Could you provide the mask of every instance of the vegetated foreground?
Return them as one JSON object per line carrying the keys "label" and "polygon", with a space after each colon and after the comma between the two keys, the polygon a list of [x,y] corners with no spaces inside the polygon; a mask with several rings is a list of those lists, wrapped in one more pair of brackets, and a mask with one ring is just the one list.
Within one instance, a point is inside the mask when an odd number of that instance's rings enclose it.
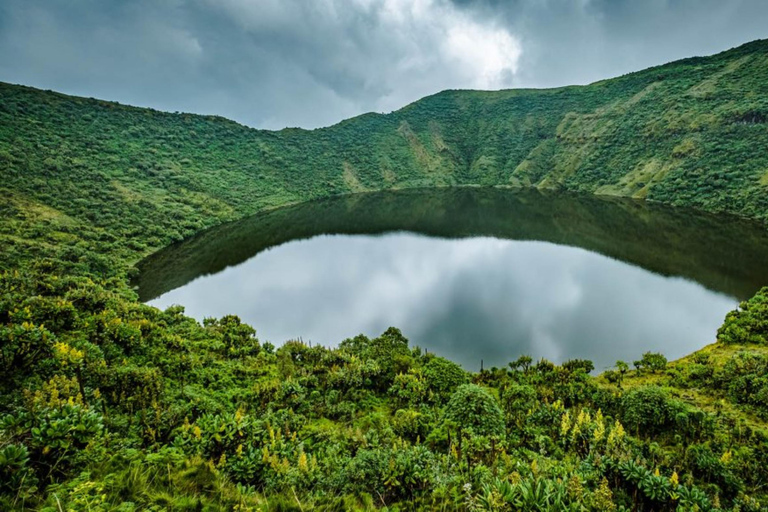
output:
{"label": "vegetated foreground", "polygon": [[219,118],[159,112],[0,84],[0,269],[0,509],[96,510],[191,509],[288,510],[374,508],[468,510],[762,510],[768,502],[768,288],[726,318],[716,343],[674,364],[650,352],[630,368],[625,362],[595,379],[589,361],[569,361],[560,366],[522,356],[505,368],[470,374],[451,362],[413,348],[394,327],[373,340],[360,336],[331,349],[289,342],[278,349],[258,342],[253,329],[231,316],[198,324],[176,307],[163,312],[141,304],[126,282],[132,265],[144,255],[210,226],[269,208],[329,195],[382,189],[466,185],[527,186],[636,197],[768,221],[768,111],[768,41],[758,41],[712,57],[689,59],[588,86],[539,91],[443,92],[388,115],[365,115],[322,130],[256,131]]}

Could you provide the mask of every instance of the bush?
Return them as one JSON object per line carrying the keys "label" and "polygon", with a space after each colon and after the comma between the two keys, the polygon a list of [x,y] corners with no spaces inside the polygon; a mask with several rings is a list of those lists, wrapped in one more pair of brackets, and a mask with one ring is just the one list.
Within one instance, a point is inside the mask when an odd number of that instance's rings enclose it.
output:
{"label": "bush", "polygon": [[647,352],[643,354],[642,359],[633,363],[638,371],[645,369],[655,372],[664,370],[667,366],[667,361],[666,357],[659,353]]}
{"label": "bush", "polygon": [[756,353],[742,352],[731,357],[717,375],[717,380],[726,391],[733,402],[754,405],[757,409],[758,414],[764,417],[768,416],[768,357]]}
{"label": "bush", "polygon": [[574,359],[564,362],[561,367],[571,372],[576,372],[580,371],[586,374],[591,373],[594,369],[594,365],[591,360],[579,359]]}
{"label": "bush", "polygon": [[381,371],[372,381],[379,390],[387,390],[391,385],[397,374],[402,373],[407,373],[413,363],[407,339],[398,328],[390,327],[379,337],[370,339],[362,335],[343,341],[339,347],[363,359],[373,359],[378,365]]}
{"label": "bush", "polygon": [[485,436],[503,436],[505,432],[505,426],[503,413],[497,401],[486,389],[474,384],[466,384],[459,387],[450,399],[446,407],[445,417],[454,422],[462,428],[470,430],[475,434]]}
{"label": "bush", "polygon": [[513,384],[503,391],[502,398],[502,403],[506,413],[513,417],[520,417],[526,414],[535,407],[537,400],[537,396],[535,388],[529,385],[521,385]]}
{"label": "bush", "polygon": [[358,494],[365,492],[377,494],[386,500],[397,500],[412,499],[429,488],[432,481],[432,470],[435,460],[434,454],[423,446],[409,447],[395,447],[391,449],[370,449],[360,450],[346,467],[346,491]]}
{"label": "bush", "polygon": [[250,355],[257,355],[260,348],[255,329],[248,325],[243,323],[237,315],[227,315],[218,320],[209,318],[204,320],[205,326],[218,335],[223,343],[226,353],[232,356],[238,357]]}
{"label": "bush", "polygon": [[621,406],[623,423],[632,429],[637,434],[645,434],[660,433],[673,424],[675,418],[678,412],[682,412],[683,406],[679,403],[672,400],[664,389],[656,386],[648,386],[631,390],[623,396]]}
{"label": "bush", "polygon": [[768,287],[765,287],[749,300],[741,303],[738,309],[728,313],[724,322],[718,331],[717,342],[729,344],[743,344],[752,343],[764,345],[768,344]]}
{"label": "bush", "polygon": [[23,373],[44,359],[52,357],[55,338],[43,325],[38,326],[25,322],[6,326],[0,326],[0,368],[7,377],[17,373]]}
{"label": "bush", "polygon": [[393,399],[398,407],[407,407],[410,405],[417,405],[425,400],[427,393],[426,384],[421,374],[416,371],[412,371],[405,374],[400,374],[396,376],[388,391],[388,393]]}
{"label": "bush", "polygon": [[695,475],[717,485],[723,492],[727,496],[734,497],[742,487],[742,483],[727,466],[719,455],[713,452],[709,444],[693,444],[686,451],[686,460],[689,466],[693,471]]}
{"label": "bush", "polygon": [[429,433],[429,424],[428,417],[418,411],[411,409],[398,409],[392,420],[392,428],[397,435],[405,439],[412,441],[419,439],[426,439]]}
{"label": "bush", "polygon": [[0,495],[5,494],[14,496],[18,495],[25,496],[24,491],[35,492],[36,479],[34,474],[29,467],[29,453],[26,446],[18,444],[10,444],[0,449]]}
{"label": "bush", "polygon": [[423,373],[429,389],[434,392],[437,397],[441,399],[449,397],[459,386],[467,382],[467,374],[459,365],[441,357],[433,357],[424,367]]}

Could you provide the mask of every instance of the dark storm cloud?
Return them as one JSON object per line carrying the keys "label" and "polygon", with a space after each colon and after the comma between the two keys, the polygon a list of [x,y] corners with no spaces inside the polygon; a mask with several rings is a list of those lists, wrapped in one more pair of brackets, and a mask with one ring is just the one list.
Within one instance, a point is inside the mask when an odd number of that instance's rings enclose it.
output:
{"label": "dark storm cloud", "polygon": [[0,80],[163,109],[219,114],[256,127],[321,126],[367,111],[389,111],[425,95],[447,88],[497,88],[517,86],[548,86],[588,82],[689,55],[712,53],[768,34],[768,1],[668,0],[630,1],[462,0],[142,0],[126,1],[84,0],[3,0],[0,6]]}

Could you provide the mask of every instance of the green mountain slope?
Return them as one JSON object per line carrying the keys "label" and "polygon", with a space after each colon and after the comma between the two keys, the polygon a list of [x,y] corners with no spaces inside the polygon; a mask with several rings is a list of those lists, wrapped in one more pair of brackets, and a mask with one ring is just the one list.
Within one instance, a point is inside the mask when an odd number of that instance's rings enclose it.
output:
{"label": "green mountain slope", "polygon": [[688,59],[586,86],[547,90],[445,91],[386,115],[367,114],[327,128],[310,131],[291,129],[273,132],[250,129],[220,118],[158,112],[9,85],[0,85],[0,188],[16,202],[42,204],[62,215],[130,241],[142,253],[186,236],[206,226],[276,206],[334,194],[393,188],[469,185],[561,188],[583,192],[636,197],[712,211],[727,211],[768,221],[768,151],[768,104],[768,41],[757,41],[712,57]]}
{"label": "green mountain slope", "polygon": [[[689,59],[586,86],[547,90],[445,91],[386,115],[367,114],[320,130],[257,131],[220,118],[160,112],[0,83],[0,510],[60,510],[417,510],[764,510],[768,497],[768,288],[728,315],[715,344],[672,364],[656,353],[593,378],[589,361],[534,362],[522,357],[505,368],[469,374],[453,363],[412,347],[394,327],[373,340],[360,335],[331,350],[291,341],[278,349],[257,339],[254,329],[232,316],[197,323],[177,307],[162,311],[139,303],[127,280],[141,257],[216,224],[308,199],[373,190],[460,186],[530,187],[632,197],[768,220],[768,41],[757,41],[712,57]],[[601,211],[568,207],[580,220],[569,234],[552,225],[552,239],[567,242],[586,233],[597,251],[622,254],[608,235],[619,218],[589,223]],[[686,262],[644,251],[642,228],[632,243],[641,261],[677,269]],[[670,248],[675,246],[677,215],[645,230],[669,229]],[[705,273],[720,282],[716,249]],[[724,234],[723,245],[753,230]],[[322,203],[298,209],[309,217]]]}

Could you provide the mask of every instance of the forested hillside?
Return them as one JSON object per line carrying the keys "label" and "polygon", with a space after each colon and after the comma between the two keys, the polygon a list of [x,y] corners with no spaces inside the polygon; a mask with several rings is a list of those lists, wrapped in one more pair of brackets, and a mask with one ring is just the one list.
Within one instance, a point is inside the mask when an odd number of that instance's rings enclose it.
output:
{"label": "forested hillside", "polygon": [[716,344],[673,364],[654,353],[593,378],[590,361],[573,360],[560,365],[521,357],[505,368],[469,373],[449,361],[415,348],[394,327],[373,340],[360,336],[331,349],[290,342],[279,348],[258,341],[255,330],[232,315],[198,324],[176,307],[163,312],[139,303],[127,280],[133,265],[147,254],[213,225],[275,207],[333,195],[388,189],[471,185],[549,189],[626,196],[768,220],[768,41],[757,41],[712,57],[689,59],[582,87],[536,90],[442,92],[387,115],[367,114],[321,130],[257,131],[220,118],[159,112],[6,84],[0,85],[0,406],[0,509],[95,510],[330,510],[388,508],[392,510],[764,510],[768,498],[768,288],[726,318]]}
{"label": "forested hillside", "polygon": [[0,160],[6,219],[16,211],[45,209],[47,221],[68,221],[107,231],[130,246],[130,251],[142,254],[216,223],[267,208],[329,195],[392,188],[463,185],[530,186],[637,197],[713,211],[725,211],[768,220],[768,134],[768,41],[758,41],[712,57],[689,59],[586,86],[547,90],[447,91],[424,99],[388,115],[367,114],[321,130],[288,129],[277,132],[254,130],[220,118],[158,112],[9,85],[0,85]]}

